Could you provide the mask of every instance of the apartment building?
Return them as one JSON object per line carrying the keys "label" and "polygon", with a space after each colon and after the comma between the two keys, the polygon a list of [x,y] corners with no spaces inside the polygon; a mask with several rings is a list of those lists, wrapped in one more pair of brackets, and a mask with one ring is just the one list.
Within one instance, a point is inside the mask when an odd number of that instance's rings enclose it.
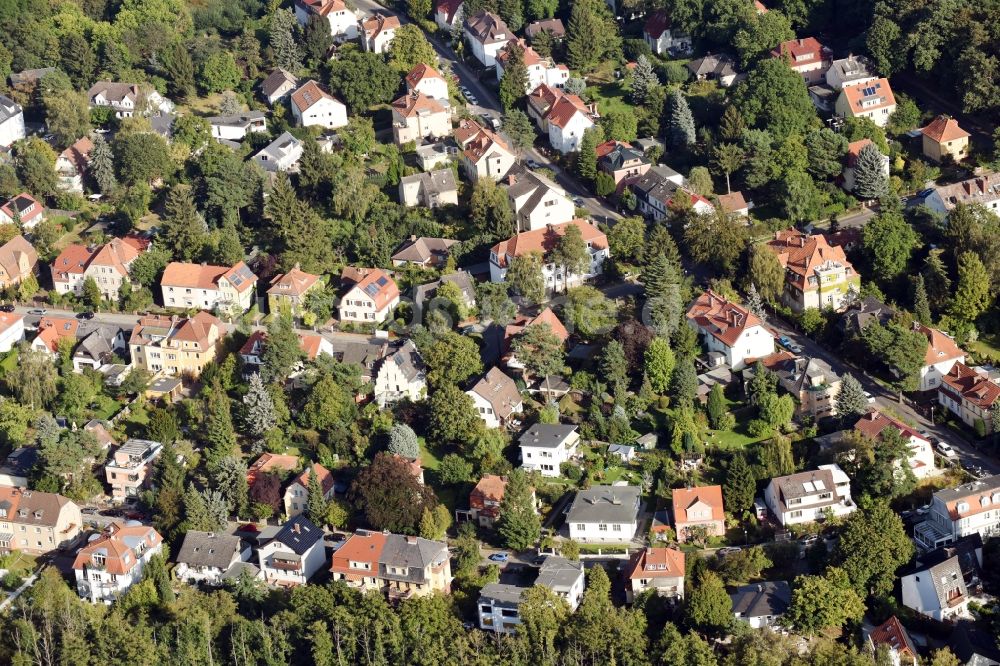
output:
{"label": "apartment building", "polygon": [[450,557],[446,543],[410,536],[364,530],[357,530],[333,555],[330,570],[334,581],[343,581],[349,586],[364,592],[374,590],[387,594],[390,599],[403,599],[436,593],[449,593],[451,580]]}
{"label": "apartment building", "polygon": [[286,311],[290,314],[297,315],[302,311],[308,293],[314,289],[322,289],[323,285],[319,276],[307,273],[301,270],[297,263],[291,270],[286,273],[276,275],[272,280],[267,293],[269,312],[276,313]]}
{"label": "apartment building", "polygon": [[166,266],[161,281],[161,289],[164,306],[170,308],[197,309],[223,311],[233,314],[246,312],[253,304],[257,276],[241,261],[230,267],[177,262],[172,262]]}
{"label": "apartment building", "polygon": [[[575,219],[565,223],[549,225],[545,227],[520,233],[493,246],[490,250],[490,280],[495,283],[504,281],[509,267],[515,258],[534,252],[542,254],[545,259],[542,269],[543,277],[546,289],[555,292],[580,284],[603,273],[604,262],[611,256],[607,236],[594,225],[582,219]],[[551,261],[549,257],[566,231],[571,226],[578,228],[583,241],[586,245],[590,258],[587,267],[581,272],[573,271],[565,272],[562,266]]]}
{"label": "apartment building", "polygon": [[73,564],[77,591],[80,597],[90,602],[110,604],[126,593],[131,586],[141,581],[144,568],[152,557],[162,551],[162,537],[154,528],[131,521],[124,524],[113,522],[102,533],[94,536],[78,553]]}
{"label": "apartment building", "polygon": [[860,277],[847,259],[843,248],[835,245],[831,246],[823,234],[808,235],[795,228],[776,232],[773,240],[767,242],[767,247],[774,253],[785,272],[785,286],[782,296],[783,303],[797,312],[813,308],[827,308],[839,310],[845,307],[848,291],[860,291]]}
{"label": "apartment building", "polygon": [[197,377],[206,365],[214,360],[218,343],[224,335],[222,322],[207,312],[202,311],[190,318],[169,317],[158,315],[142,317],[133,329],[129,344],[134,366],[155,374],[161,373],[171,376],[191,375]]}
{"label": "apartment building", "polygon": [[395,281],[383,270],[376,268],[364,268],[360,269],[349,267],[342,272],[342,283],[347,289],[342,298],[338,307],[338,316],[341,322],[380,323],[388,318],[399,303],[400,293]]}
{"label": "apartment building", "polygon": [[[477,607],[478,625],[482,630],[508,634],[514,634],[521,623],[520,612],[520,604],[522,596],[531,587],[521,584],[514,584],[497,582],[488,584],[481,589]],[[549,589],[557,596],[565,600],[571,612],[577,609],[582,598],[585,583],[583,563],[555,556],[548,556],[542,564],[533,585],[539,585]]]}
{"label": "apartment building", "polygon": [[122,285],[126,283],[131,284],[129,269],[134,260],[148,248],[149,242],[129,235],[121,239],[115,238],[102,246],[92,247],[80,245],[68,245],[57,257],[51,265],[52,280],[56,292],[60,294],[72,293],[78,296],[82,296],[84,283],[88,278],[92,278],[97,285],[103,298],[114,301],[118,300]]}
{"label": "apartment building", "polygon": [[151,478],[153,470],[153,463],[162,451],[162,444],[151,440],[129,439],[113,453],[111,460],[105,464],[105,472],[106,482],[111,486],[113,499],[120,502],[129,497],[137,497],[140,492]]}
{"label": "apartment building", "polygon": [[270,585],[281,587],[292,587],[306,584],[311,577],[322,568],[325,561],[324,532],[301,514],[292,518],[282,525],[275,537],[258,549],[258,564],[265,581]]}
{"label": "apartment building", "polygon": [[817,469],[772,479],[765,490],[764,499],[767,507],[781,525],[785,526],[816,521],[821,519],[829,513],[836,517],[848,515],[857,509],[851,497],[849,477],[836,464],[820,465]]}
{"label": "apartment building", "polygon": [[78,539],[82,525],[81,507],[61,495],[13,487],[0,486],[0,554],[18,551],[33,555],[40,555],[71,546]]}
{"label": "apartment building", "polygon": [[938,402],[970,427],[984,433],[994,433],[998,424],[994,424],[991,414],[993,405],[1000,396],[1000,386],[985,368],[971,367],[957,361],[943,378],[937,392]]}
{"label": "apartment building", "polygon": [[1000,534],[1000,475],[995,475],[934,493],[926,519],[914,528],[914,540],[921,549],[928,550],[952,543],[972,534],[979,534],[983,539]]}
{"label": "apartment building", "polygon": [[640,488],[633,486],[592,486],[591,488],[578,491],[568,510],[566,518],[570,538],[585,543],[619,543],[632,541],[637,529],[640,500]]}

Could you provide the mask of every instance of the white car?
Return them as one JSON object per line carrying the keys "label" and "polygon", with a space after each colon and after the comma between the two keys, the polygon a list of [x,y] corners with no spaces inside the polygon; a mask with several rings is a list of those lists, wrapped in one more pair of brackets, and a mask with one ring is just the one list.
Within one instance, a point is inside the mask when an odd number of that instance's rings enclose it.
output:
{"label": "white car", "polygon": [[939,454],[946,458],[956,458],[957,454],[955,450],[950,445],[943,441],[939,441],[936,445],[936,449]]}
{"label": "white car", "polygon": [[866,391],[865,390],[864,394],[869,404],[874,404],[875,402],[875,397],[870,393]]}

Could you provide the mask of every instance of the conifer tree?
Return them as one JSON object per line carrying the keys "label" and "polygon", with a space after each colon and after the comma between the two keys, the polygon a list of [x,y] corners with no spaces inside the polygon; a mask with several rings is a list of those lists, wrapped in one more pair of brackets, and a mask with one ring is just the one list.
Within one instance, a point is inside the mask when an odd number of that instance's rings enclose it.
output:
{"label": "conifer tree", "polygon": [[632,73],[631,92],[631,97],[633,102],[638,105],[644,105],[652,98],[656,88],[661,85],[650,61],[645,54],[640,54],[636,61],[636,65]]}
{"label": "conifer tree", "polygon": [[721,119],[719,128],[721,137],[724,141],[731,142],[737,142],[741,140],[746,127],[744,119],[735,106],[729,104],[724,111]]}
{"label": "conifer tree", "polygon": [[577,173],[585,182],[592,182],[595,178],[597,174],[597,160],[596,147],[604,140],[603,131],[599,125],[595,125],[585,131],[580,143],[579,150],[577,157]]}
{"label": "conifer tree", "polygon": [[837,413],[845,425],[854,425],[850,423],[859,416],[865,414],[868,410],[868,404],[867,397],[861,384],[853,375],[848,373],[842,378],[841,387],[836,399],[836,405]]}
{"label": "conifer tree", "polygon": [[324,496],[318,474],[316,472],[316,465],[310,469],[307,487],[308,494],[307,511],[309,519],[317,526],[323,526],[326,522],[326,518],[328,511],[328,502]]}
{"label": "conifer tree", "polygon": [[533,490],[530,486],[528,475],[520,468],[515,468],[508,477],[500,507],[499,532],[507,547],[516,550],[524,550],[537,542],[540,536],[541,524],[533,502]]}
{"label": "conifer tree", "polygon": [[884,158],[875,145],[871,142],[862,148],[855,163],[854,174],[855,183],[854,188],[855,195],[861,199],[877,199],[885,195],[888,191],[888,179],[885,172]]}
{"label": "conifer tree", "polygon": [[925,325],[931,325],[932,319],[928,297],[923,274],[918,274],[914,279],[913,306],[915,319],[919,322]]}
{"label": "conifer tree", "polygon": [[268,32],[271,47],[273,54],[274,64],[293,73],[300,68],[302,55],[296,42],[295,33],[297,29],[297,21],[292,9],[278,9],[272,14]]}
{"label": "conifer tree", "polygon": [[211,471],[215,470],[224,457],[233,456],[237,441],[230,410],[230,400],[217,379],[209,391],[205,405],[206,413],[204,439],[208,445],[206,451],[206,467]]}
{"label": "conifer tree", "polygon": [[751,468],[743,453],[737,453],[733,457],[727,469],[723,488],[725,504],[734,515],[739,515],[750,510],[753,505],[754,498],[756,494],[756,481]]}
{"label": "conifer tree", "polygon": [[102,135],[94,133],[93,142],[94,146],[91,151],[88,172],[93,177],[98,188],[102,193],[107,194],[113,190],[117,182],[114,169],[114,156],[111,148]]}
{"label": "conifer tree", "polygon": [[499,97],[505,113],[511,111],[519,101],[525,96],[529,83],[528,73],[524,60],[524,49],[516,42],[512,42],[505,48],[508,56],[503,69],[503,74],[500,84]]}
{"label": "conifer tree", "polygon": [[190,185],[178,184],[171,189],[166,199],[161,233],[164,243],[172,252],[176,259],[189,262],[199,256],[207,238],[207,228],[195,205],[193,191]]}
{"label": "conifer tree", "polygon": [[757,289],[755,284],[751,283],[748,293],[747,302],[747,309],[761,320],[766,322],[766,312],[763,300]]}
{"label": "conifer tree", "polygon": [[693,117],[686,100],[680,90],[676,89],[671,91],[667,98],[666,105],[666,138],[668,145],[675,147],[685,147],[693,145],[696,140],[696,129]]}
{"label": "conifer tree", "polygon": [[277,424],[274,402],[259,372],[250,376],[248,392],[243,398],[243,421],[250,436],[258,439],[262,437]]}

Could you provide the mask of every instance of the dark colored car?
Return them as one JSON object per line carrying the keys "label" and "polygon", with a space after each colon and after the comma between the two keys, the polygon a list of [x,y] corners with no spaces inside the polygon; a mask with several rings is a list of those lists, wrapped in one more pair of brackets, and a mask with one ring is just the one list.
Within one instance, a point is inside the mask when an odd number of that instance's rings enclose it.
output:
{"label": "dark colored car", "polygon": [[0,305],[0,312],[2,312],[9,313],[14,312],[15,308],[13,304],[4,304]]}
{"label": "dark colored car", "polygon": [[112,509],[101,510],[100,515],[108,517],[123,517],[125,514],[124,510],[116,508],[110,508]]}
{"label": "dark colored car", "polygon": [[91,320],[95,317],[95,313],[92,311],[86,311],[77,314],[75,318],[82,320]]}

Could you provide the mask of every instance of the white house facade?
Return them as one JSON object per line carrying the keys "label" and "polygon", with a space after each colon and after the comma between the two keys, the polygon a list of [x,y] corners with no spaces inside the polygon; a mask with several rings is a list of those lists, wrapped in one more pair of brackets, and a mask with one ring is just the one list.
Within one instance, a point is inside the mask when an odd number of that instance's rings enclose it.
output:
{"label": "white house facade", "polygon": [[584,543],[619,543],[632,541],[637,529],[640,501],[640,488],[633,486],[592,486],[591,488],[578,491],[569,508],[566,519],[571,539]]}

